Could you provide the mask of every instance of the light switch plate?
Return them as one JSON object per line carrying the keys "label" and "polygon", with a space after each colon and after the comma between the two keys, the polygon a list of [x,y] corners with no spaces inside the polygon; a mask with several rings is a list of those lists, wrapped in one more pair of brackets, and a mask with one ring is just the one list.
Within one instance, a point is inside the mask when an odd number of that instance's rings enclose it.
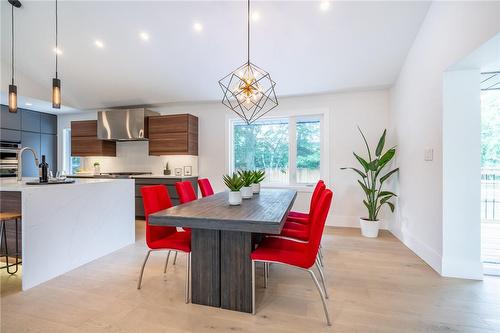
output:
{"label": "light switch plate", "polygon": [[433,149],[431,148],[426,148],[424,151],[424,161],[433,161]]}

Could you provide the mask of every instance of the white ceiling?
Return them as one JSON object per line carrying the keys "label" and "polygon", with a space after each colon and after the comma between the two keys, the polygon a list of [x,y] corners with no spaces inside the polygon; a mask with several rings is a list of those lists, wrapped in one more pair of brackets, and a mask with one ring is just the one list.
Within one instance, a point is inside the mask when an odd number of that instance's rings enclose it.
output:
{"label": "white ceiling", "polygon": [[[86,109],[112,106],[177,102],[219,100],[222,95],[217,81],[244,62],[246,57],[246,2],[236,1],[59,1],[59,43],[63,53],[59,59],[59,75],[62,81],[63,104],[78,109]],[[255,1],[251,7],[260,13],[260,21],[252,23],[251,61],[268,71],[276,82],[278,96],[309,94],[361,88],[388,86],[394,82],[430,4],[422,1],[354,2],[331,2],[329,9],[323,13],[317,1]],[[51,80],[54,74],[54,1],[25,1],[22,8],[16,11],[16,75],[19,94],[33,100],[50,100]],[[5,1],[1,1],[1,87],[3,99],[10,80],[10,5]],[[141,30],[150,34],[150,42],[145,42],[138,37]],[[192,27],[195,21],[203,24],[203,31],[197,34]],[[103,40],[105,47],[99,50],[94,44],[95,39]]]}

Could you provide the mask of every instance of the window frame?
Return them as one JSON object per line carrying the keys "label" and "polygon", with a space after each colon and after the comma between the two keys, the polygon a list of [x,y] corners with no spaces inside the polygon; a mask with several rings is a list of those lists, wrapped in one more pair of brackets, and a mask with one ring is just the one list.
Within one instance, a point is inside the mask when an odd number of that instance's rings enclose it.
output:
{"label": "window frame", "polygon": [[[319,120],[320,124],[320,179],[325,180],[328,184],[329,162],[329,151],[328,147],[329,141],[328,115],[326,110],[322,112],[306,113],[308,112],[285,115],[278,115],[271,117],[265,117],[261,118],[262,121],[280,119],[288,119],[288,140],[289,144],[288,161],[289,171],[288,184],[283,183],[263,184],[261,185],[266,188],[291,188],[303,192],[311,192],[316,183],[297,183],[297,137],[296,129],[297,121],[304,120]],[[234,173],[234,127],[235,123],[242,123],[241,119],[237,117],[227,117],[226,147],[227,173]]]}

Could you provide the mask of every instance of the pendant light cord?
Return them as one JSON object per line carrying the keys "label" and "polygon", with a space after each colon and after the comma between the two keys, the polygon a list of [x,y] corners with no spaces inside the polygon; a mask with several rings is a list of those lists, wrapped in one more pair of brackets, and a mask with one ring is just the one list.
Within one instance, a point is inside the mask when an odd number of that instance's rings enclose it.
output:
{"label": "pendant light cord", "polygon": [[248,65],[250,62],[250,0],[247,0],[247,59]]}
{"label": "pendant light cord", "polygon": [[55,24],[56,40],[56,62],[55,61],[56,69],[56,80],[58,77],[58,51],[59,53],[58,44],[58,2],[59,1],[55,0],[55,10],[56,8],[55,16],[56,20]]}
{"label": "pendant light cord", "polygon": [[12,85],[14,85],[14,5],[12,5],[11,20],[12,28],[11,26],[12,31],[11,50],[12,55],[11,58],[11,67],[12,65],[11,71],[12,81]]}

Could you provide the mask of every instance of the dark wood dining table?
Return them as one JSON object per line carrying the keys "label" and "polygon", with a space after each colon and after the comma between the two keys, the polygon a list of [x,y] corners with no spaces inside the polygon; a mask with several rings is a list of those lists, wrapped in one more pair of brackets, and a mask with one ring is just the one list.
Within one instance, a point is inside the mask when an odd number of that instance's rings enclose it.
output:
{"label": "dark wood dining table", "polygon": [[149,216],[149,224],[157,226],[171,226],[192,228],[191,251],[191,299],[192,303],[251,313],[252,309],[252,271],[250,254],[264,234],[280,234],[288,214],[295,200],[297,194],[295,190],[285,189],[262,189],[259,194],[254,194],[253,199],[244,199],[240,206],[229,206],[228,192],[222,192],[163,210]]}

